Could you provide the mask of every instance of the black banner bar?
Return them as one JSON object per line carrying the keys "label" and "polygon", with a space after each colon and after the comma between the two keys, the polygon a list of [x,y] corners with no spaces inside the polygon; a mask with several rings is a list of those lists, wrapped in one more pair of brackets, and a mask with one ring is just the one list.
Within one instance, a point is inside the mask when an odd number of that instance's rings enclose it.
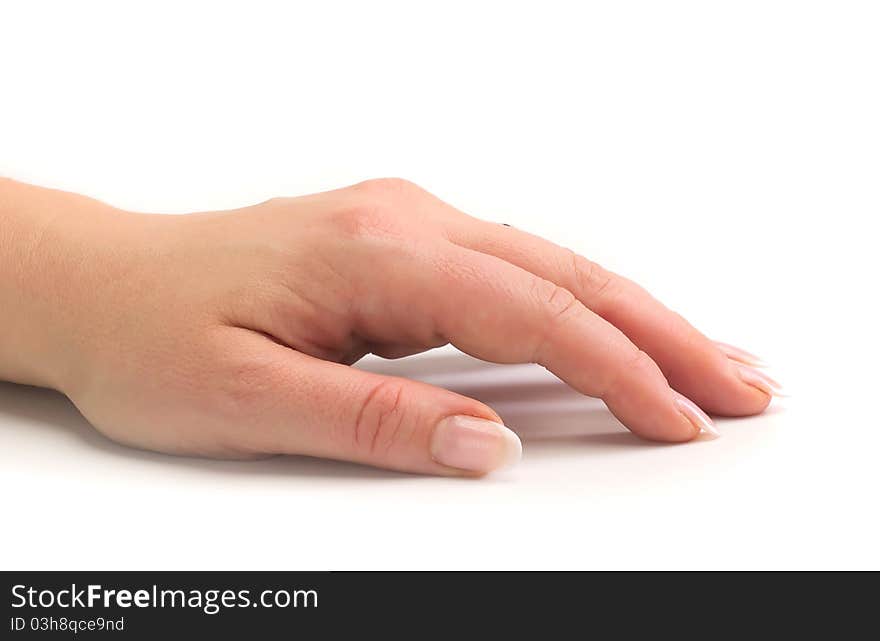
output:
{"label": "black banner bar", "polygon": [[354,630],[418,638],[440,634],[471,639],[475,630],[516,630],[527,623],[541,627],[548,638],[595,635],[598,626],[613,625],[613,637],[634,633],[647,624],[658,631],[693,629],[702,618],[728,632],[767,632],[775,619],[783,622],[780,630],[790,630],[791,624],[809,622],[815,631],[821,629],[821,618],[838,606],[845,614],[835,619],[835,637],[876,608],[875,591],[855,588],[864,582],[843,574],[656,573],[436,572],[2,572],[3,616],[0,626],[0,639],[51,635],[55,638],[100,635],[109,638],[146,638],[217,635],[234,638],[340,637]]}

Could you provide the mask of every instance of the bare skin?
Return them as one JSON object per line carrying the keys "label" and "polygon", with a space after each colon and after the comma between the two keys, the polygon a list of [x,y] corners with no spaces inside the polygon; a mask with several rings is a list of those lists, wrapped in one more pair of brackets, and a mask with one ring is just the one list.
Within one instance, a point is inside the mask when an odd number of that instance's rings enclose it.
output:
{"label": "bare skin", "polygon": [[167,453],[233,458],[298,454],[353,461],[397,470],[440,475],[481,475],[518,455],[496,412],[481,402],[422,383],[348,368],[367,352],[393,358],[450,343],[479,359],[504,363],[539,362],[577,391],[600,398],[626,427],[646,439],[674,442],[692,440],[701,429],[676,400],[680,393],[710,413],[735,416],[761,413],[771,395],[742,376],[742,365],[638,286],[580,256],[526,232],[468,216],[407,181],[385,178],[315,195],[276,199],[238,210],[170,216],[126,212],[84,197],[0,178],[0,379],[54,388],[66,394],[97,429],[120,443]]}

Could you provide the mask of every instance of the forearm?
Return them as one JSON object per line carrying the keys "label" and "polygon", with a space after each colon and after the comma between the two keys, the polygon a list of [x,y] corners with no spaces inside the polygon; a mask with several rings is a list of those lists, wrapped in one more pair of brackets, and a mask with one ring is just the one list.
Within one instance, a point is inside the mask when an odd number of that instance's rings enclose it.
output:
{"label": "forearm", "polygon": [[0,380],[50,387],[61,389],[73,375],[81,337],[80,322],[86,305],[90,304],[82,293],[96,284],[96,266],[89,261],[101,239],[99,232],[102,218],[112,215],[112,208],[91,199],[64,192],[36,187],[0,177]]}

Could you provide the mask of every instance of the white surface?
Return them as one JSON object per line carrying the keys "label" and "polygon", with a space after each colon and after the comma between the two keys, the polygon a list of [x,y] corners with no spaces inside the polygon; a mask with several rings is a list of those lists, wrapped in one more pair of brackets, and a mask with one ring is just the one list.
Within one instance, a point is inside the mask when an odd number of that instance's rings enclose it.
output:
{"label": "white surface", "polygon": [[474,393],[494,405],[525,440],[524,461],[515,469],[478,482],[405,476],[346,464],[290,458],[248,464],[178,459],[124,449],[96,435],[64,398],[48,391],[0,384],[0,482],[4,525],[0,529],[1,568],[880,568],[878,514],[877,217],[880,212],[880,21],[875,3],[803,2],[557,4],[339,4],[160,4],[11,2],[0,12],[0,174],[90,194],[123,207],[172,213],[243,205],[275,195],[305,193],[387,174],[408,177],[468,212],[542,233],[636,279],[708,333],[763,355],[795,395],[758,418],[719,421],[724,437],[682,446],[648,445],[625,433],[601,407],[572,393],[537,368],[496,368],[440,353],[401,363],[368,362],[365,367],[402,367],[422,378]]}

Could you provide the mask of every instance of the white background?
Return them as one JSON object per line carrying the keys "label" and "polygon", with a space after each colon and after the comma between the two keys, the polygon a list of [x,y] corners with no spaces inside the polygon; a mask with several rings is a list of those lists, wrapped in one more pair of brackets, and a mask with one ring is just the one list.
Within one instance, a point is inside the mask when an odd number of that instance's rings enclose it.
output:
{"label": "white background", "polygon": [[489,366],[447,353],[393,364],[374,360],[363,366],[404,372],[485,398],[524,437],[524,460],[513,470],[479,481],[413,477],[340,463],[291,458],[244,464],[173,458],[121,448],[94,433],[62,396],[43,390],[0,384],[0,568],[244,568],[287,569],[404,568],[878,568],[878,406],[877,221],[880,205],[880,17],[872,2],[749,2],[445,3],[78,3],[4,2],[0,5],[0,175],[89,194],[121,207],[172,213],[242,206],[277,195],[298,195],[388,174],[407,177],[471,213],[541,233],[637,280],[709,334],[763,355],[794,395],[759,417],[718,421],[723,438],[677,446],[648,445],[627,434],[601,406],[575,395],[538,368]]}

